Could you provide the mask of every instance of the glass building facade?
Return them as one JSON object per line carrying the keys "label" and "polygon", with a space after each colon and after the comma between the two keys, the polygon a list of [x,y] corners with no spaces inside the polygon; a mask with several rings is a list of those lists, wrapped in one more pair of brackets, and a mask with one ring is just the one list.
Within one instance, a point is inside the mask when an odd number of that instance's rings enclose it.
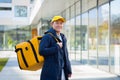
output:
{"label": "glass building facade", "polygon": [[102,70],[120,75],[120,9],[119,11],[120,4],[119,6],[120,0],[80,0],[76,2],[68,8],[61,12],[60,16],[61,15],[67,19],[66,23],[64,26],[63,32],[67,37],[67,42],[69,50],[70,55],[70,59],[78,61],[83,65],[89,64],[89,65],[99,69]]}

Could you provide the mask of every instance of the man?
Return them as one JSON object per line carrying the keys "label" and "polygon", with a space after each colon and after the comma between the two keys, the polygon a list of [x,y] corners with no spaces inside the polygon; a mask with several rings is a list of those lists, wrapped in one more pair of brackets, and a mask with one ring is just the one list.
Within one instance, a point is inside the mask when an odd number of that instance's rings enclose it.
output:
{"label": "man", "polygon": [[[40,52],[41,54],[44,58],[45,59],[41,74],[40,80],[68,80],[68,77],[71,77],[71,73],[72,74],[70,62],[68,56],[67,44],[66,43],[67,41],[65,36],[63,36],[65,35],[61,33],[62,27],[63,29],[63,25],[65,21],[65,19],[63,17],[59,16],[54,16],[51,22],[51,24],[52,28],[51,28],[46,32],[45,33],[45,34],[42,39],[40,45]],[[52,37],[54,36],[57,40],[58,38],[59,42],[55,42],[57,41]],[[50,35],[49,33],[52,33],[53,36]]]}

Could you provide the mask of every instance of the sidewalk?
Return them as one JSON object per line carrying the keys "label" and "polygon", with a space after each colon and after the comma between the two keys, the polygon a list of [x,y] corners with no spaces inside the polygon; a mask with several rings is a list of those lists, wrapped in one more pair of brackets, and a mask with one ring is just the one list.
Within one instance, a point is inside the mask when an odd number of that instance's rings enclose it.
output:
{"label": "sidewalk", "polygon": [[[40,74],[41,70],[35,71],[28,71],[20,70],[18,66],[16,55],[13,51],[11,54],[13,55],[9,56],[9,60],[5,67],[3,69],[1,73],[0,71],[0,80],[40,80]],[[71,78],[69,79],[72,80],[120,80],[120,77],[119,79],[116,75],[112,74],[102,71],[99,70],[91,67],[87,65],[83,66],[84,65],[78,65],[78,63],[74,62],[72,62],[72,68],[73,74]]]}
{"label": "sidewalk", "polygon": [[[91,67],[87,65],[81,65],[83,66],[79,65],[74,65],[72,64],[73,75],[71,79],[69,80],[120,80],[120,77],[115,76],[117,75],[112,74],[102,71],[99,70],[95,68]],[[73,61],[72,63],[74,63]]]}
{"label": "sidewalk", "polygon": [[14,52],[8,52],[12,55],[7,54],[6,57],[10,56],[9,57],[9,60],[6,65],[3,69],[1,73],[0,71],[0,80],[39,80],[40,74],[40,70],[36,71],[28,71],[20,70],[18,65],[16,53]]}

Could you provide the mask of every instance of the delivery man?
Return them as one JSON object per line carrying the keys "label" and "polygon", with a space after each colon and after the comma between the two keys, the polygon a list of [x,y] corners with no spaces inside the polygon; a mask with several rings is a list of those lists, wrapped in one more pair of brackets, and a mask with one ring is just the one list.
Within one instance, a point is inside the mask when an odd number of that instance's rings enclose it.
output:
{"label": "delivery man", "polygon": [[[51,25],[52,27],[46,32],[45,33],[45,34],[42,39],[40,45],[40,52],[41,54],[44,58],[45,59],[42,70],[40,80],[68,80],[68,77],[71,77],[72,72],[71,69],[71,65],[68,57],[67,42],[65,35],[62,33],[61,33],[63,26],[65,22],[65,19],[63,17],[59,16],[54,16],[52,20],[51,21]],[[55,37],[59,40],[59,42],[55,42],[57,41],[52,37],[54,36]],[[53,36],[50,35],[50,34],[47,33],[52,33]]]}

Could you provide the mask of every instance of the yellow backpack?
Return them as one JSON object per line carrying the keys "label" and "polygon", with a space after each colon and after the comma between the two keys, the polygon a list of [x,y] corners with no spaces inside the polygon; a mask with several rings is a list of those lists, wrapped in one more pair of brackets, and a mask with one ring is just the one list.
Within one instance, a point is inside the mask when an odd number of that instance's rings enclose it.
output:
{"label": "yellow backpack", "polygon": [[[18,63],[20,68],[20,69],[25,70],[29,70],[34,71],[42,68],[44,61],[44,57],[40,55],[39,50],[39,45],[41,41],[42,37],[43,36],[39,36],[35,37],[30,40],[26,42],[22,42],[16,45],[15,47],[15,51],[17,54]],[[52,33],[47,33],[49,34],[58,42],[57,38],[54,37]]]}
{"label": "yellow backpack", "polygon": [[39,69],[43,67],[42,66],[44,61],[43,55],[42,57],[39,53],[39,44],[42,38],[41,36],[37,36],[39,37],[35,37],[30,40],[26,42],[22,42],[16,45],[15,47],[15,51],[17,54],[18,63],[20,68],[20,69],[25,70],[29,70],[34,71]]}

